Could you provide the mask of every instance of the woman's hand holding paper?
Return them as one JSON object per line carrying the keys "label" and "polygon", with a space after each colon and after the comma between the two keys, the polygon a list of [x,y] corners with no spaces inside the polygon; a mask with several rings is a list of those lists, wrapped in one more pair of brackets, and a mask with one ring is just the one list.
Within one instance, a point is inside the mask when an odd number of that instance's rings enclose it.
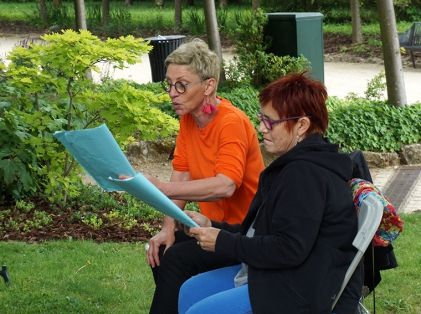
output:
{"label": "woman's hand holding paper", "polygon": [[187,210],[183,211],[195,222],[201,227],[211,227],[212,225],[211,221],[209,218],[198,212]]}
{"label": "woman's hand holding paper", "polygon": [[215,252],[215,246],[217,237],[220,231],[221,230],[213,227],[192,227],[194,228],[190,228],[190,234],[195,237],[198,241],[198,245],[200,245],[202,249],[207,251],[214,252]]}
{"label": "woman's hand holding paper", "polygon": [[[196,223],[201,227],[211,227],[211,221],[205,216],[197,212],[188,210],[184,210],[184,213],[191,218]],[[190,227],[185,225],[178,221],[175,221],[176,225],[176,229],[184,231],[185,234],[189,236],[193,236],[189,233]]]}
{"label": "woman's hand holding paper", "polygon": [[215,250],[215,245],[216,239],[219,233],[220,229],[214,228],[212,226],[211,220],[205,216],[197,212],[193,211],[185,210],[184,212],[194,221],[200,226],[196,227],[188,228],[184,227],[184,230],[187,235],[194,237],[198,240],[198,246],[199,244],[203,250],[214,252]]}

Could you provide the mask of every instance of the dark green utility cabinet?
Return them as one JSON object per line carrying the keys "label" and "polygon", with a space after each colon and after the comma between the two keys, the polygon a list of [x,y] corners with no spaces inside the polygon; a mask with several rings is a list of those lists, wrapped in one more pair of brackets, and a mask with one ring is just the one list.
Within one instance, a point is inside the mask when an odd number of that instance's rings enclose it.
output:
{"label": "dark green utility cabinet", "polygon": [[295,57],[302,55],[308,59],[311,63],[311,76],[319,81],[324,82],[324,66],[323,43],[323,36],[322,25],[323,15],[319,13],[308,12],[304,13],[291,13],[278,12],[274,13],[268,13],[268,22],[264,30],[264,34],[265,40],[269,45],[267,52],[271,52],[279,56],[283,56],[287,55]]}

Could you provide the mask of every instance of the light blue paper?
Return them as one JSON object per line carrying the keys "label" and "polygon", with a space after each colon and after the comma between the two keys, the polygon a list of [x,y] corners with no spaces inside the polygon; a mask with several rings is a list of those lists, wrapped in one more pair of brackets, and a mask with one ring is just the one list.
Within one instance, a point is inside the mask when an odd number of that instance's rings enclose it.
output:
{"label": "light blue paper", "polygon": [[[58,139],[66,148],[70,153],[95,181],[106,191],[125,191],[133,195],[139,199],[147,203],[163,213],[173,218],[190,227],[198,225],[188,216],[165,195],[141,174],[136,172],[131,165],[115,140],[113,136],[105,124],[95,128],[71,131],[59,131],[54,133],[54,137]],[[122,180],[118,179],[122,175],[130,178]]]}
{"label": "light blue paper", "polygon": [[113,182],[109,180],[109,177],[117,178],[121,175],[132,177],[137,173],[131,165],[115,140],[113,136],[105,124],[95,128],[72,131],[58,131],[53,134],[66,148],[75,159],[98,184],[106,191],[119,191],[120,187]]}
{"label": "light blue paper", "polygon": [[[173,202],[167,197],[154,185],[148,180],[140,173],[137,173],[135,176],[130,178],[121,180],[121,179],[110,178],[112,181],[121,187],[121,189],[131,194],[147,203],[167,215],[172,217],[182,223],[190,227],[198,226],[189,216],[188,216]],[[164,197],[156,197],[161,194]]]}

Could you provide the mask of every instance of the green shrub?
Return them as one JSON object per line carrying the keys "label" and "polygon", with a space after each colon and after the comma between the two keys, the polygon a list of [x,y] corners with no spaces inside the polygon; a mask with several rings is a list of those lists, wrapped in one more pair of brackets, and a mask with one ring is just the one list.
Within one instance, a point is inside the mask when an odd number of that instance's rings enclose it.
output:
{"label": "green shrub", "polygon": [[233,105],[245,112],[252,122],[256,129],[258,128],[259,122],[257,118],[257,115],[260,109],[258,98],[258,91],[254,88],[250,86],[245,86],[243,87],[239,87],[229,90],[224,91],[223,87],[219,93],[219,94],[233,103]]}
{"label": "green shrub", "polygon": [[343,150],[349,152],[355,150],[386,152],[400,151],[403,145],[421,142],[421,104],[416,104],[411,106],[395,107],[383,102],[373,102],[363,99],[344,100],[340,101],[331,97],[328,104],[329,112],[329,120],[328,136],[332,142],[339,144]]}
{"label": "green shrub", "polygon": [[139,200],[133,196],[127,193],[105,192],[96,185],[85,185],[80,188],[80,194],[76,197],[71,198],[68,203],[71,208],[76,208],[80,209],[74,215],[74,219],[81,221],[95,229],[98,229],[112,225],[117,225],[127,230],[131,229],[138,224],[138,220],[154,220],[162,217],[161,213],[147,204]]}
{"label": "green shrub", "polygon": [[310,66],[308,60],[303,57],[279,56],[266,52],[267,46],[264,39],[264,27],[267,22],[267,16],[260,9],[255,12],[238,13],[236,16],[237,26],[231,33],[231,37],[234,43],[236,55],[230,63],[226,67],[226,75],[228,83],[234,86],[246,83],[259,88],[280,77],[292,72],[302,72],[308,70]]}
{"label": "green shrub", "polygon": [[203,13],[201,9],[191,9],[189,10],[188,10],[186,15],[187,17],[186,22],[186,26],[190,34],[195,35],[204,34],[205,32],[205,21]]}
{"label": "green shrub", "polygon": [[[350,11],[349,4],[348,2],[348,6],[337,8],[329,8],[325,6],[320,12],[324,15],[323,22],[327,24],[346,24],[351,23],[351,16]],[[366,7],[362,3],[360,10],[360,15],[362,23],[372,23],[377,21],[377,13],[375,9],[370,9]]]}
{"label": "green shrub", "polygon": [[419,21],[421,18],[421,9],[420,11],[421,1],[419,0],[395,0],[394,2],[396,17],[401,20],[412,21]]}
{"label": "green shrub", "polygon": [[[260,106],[258,100],[258,90],[251,86],[246,84],[239,87],[234,87],[228,82],[223,82],[218,89],[218,95],[227,99],[233,103],[233,105],[237,107],[247,114],[257,129],[258,123],[257,114],[260,109]],[[136,88],[137,88],[154,93],[156,95],[168,95],[162,88],[161,83],[153,83],[139,84],[132,82],[129,83]],[[169,98],[162,98],[162,102],[158,102],[153,104],[163,112],[177,119],[179,119],[172,107],[172,104]]]}
{"label": "green shrub", "polygon": [[133,85],[137,88],[139,88],[146,91],[149,91],[156,95],[160,96],[160,100],[162,100],[161,102],[157,102],[153,104],[157,108],[168,115],[174,117],[172,118],[178,119],[177,115],[173,109],[172,104],[167,92],[164,91],[162,87],[160,82],[151,82],[153,83],[140,84],[142,85],[135,83],[130,83]]}
{"label": "green shrub", "polygon": [[365,98],[368,100],[375,101],[379,101],[383,99],[384,99],[384,94],[386,91],[386,82],[385,73],[386,72],[382,71],[376,75],[368,82],[366,91],[365,92]]}
{"label": "green shrub", "polygon": [[[340,99],[336,97],[329,97],[327,105],[329,112],[329,121],[328,136],[332,142],[339,144],[344,151],[363,150],[368,151],[387,152],[400,151],[403,145],[421,142],[421,104],[402,107],[395,107],[379,100],[380,93],[384,86],[380,81],[384,74],[380,73],[369,86],[366,93],[370,99],[358,98]],[[225,86],[221,87],[219,94],[223,97],[228,99],[237,107],[244,111],[258,130],[259,123],[256,115],[260,109],[258,98],[258,92],[254,87],[246,86],[230,89]]]}
{"label": "green shrub", "polygon": [[[132,33],[135,27],[130,12],[127,8],[123,7],[123,8],[110,9],[110,19],[107,26],[105,26],[105,32],[111,36],[119,36],[123,34],[128,34]],[[97,25],[101,25],[103,27],[99,22]]]}
{"label": "green shrub", "polygon": [[275,80],[282,76],[292,73],[302,72],[310,69],[310,62],[302,55],[298,57],[284,56],[277,56],[271,53],[267,54],[262,54],[258,55],[258,60],[259,66],[257,67],[262,69],[262,74],[261,83],[266,84]]}
{"label": "green shrub", "polygon": [[[23,209],[18,207],[18,202],[15,208],[11,207],[6,210],[0,210],[0,233],[7,234],[7,232],[13,232],[26,233],[36,229],[40,230],[47,226],[51,224],[53,220],[52,216],[43,210],[35,210],[31,207],[27,207]],[[31,206],[35,206],[32,203]]]}
{"label": "green shrub", "polygon": [[17,113],[10,110],[13,97],[10,99],[4,96],[18,93],[15,89],[8,85],[5,79],[0,79],[0,191],[0,203],[20,198],[24,195],[30,195],[34,193],[37,188],[31,174],[33,170],[37,168],[36,160],[36,156],[31,146],[27,141],[30,137],[28,130],[22,126],[22,117]]}
{"label": "green shrub", "polygon": [[106,123],[120,144],[125,145],[137,134],[145,140],[151,140],[172,136],[178,128],[178,121],[161,112],[154,104],[158,104],[168,99],[168,95],[156,95],[151,92],[135,88],[124,81],[113,81],[105,78],[101,85],[89,79],[88,72],[97,70],[98,61],[108,62],[121,69],[127,65],[139,62],[141,54],[148,52],[150,48],[143,40],[130,36],[102,41],[87,31],[76,32],[69,30],[59,34],[43,35],[44,44],[32,44],[29,49],[17,46],[9,55],[10,63],[1,73],[0,88],[0,127],[1,131],[0,170],[0,188],[6,190],[6,200],[13,200],[35,192],[58,204],[65,205],[68,198],[79,194],[80,169],[75,162],[52,136],[55,131],[61,130],[82,129]]}
{"label": "green shrub", "polygon": [[217,10],[216,15],[217,13],[217,18],[218,26],[220,33],[226,33],[226,32],[229,27],[229,20],[228,22],[229,15],[228,11],[224,9],[219,9],[221,10]]}
{"label": "green shrub", "polygon": [[54,29],[60,29],[71,28],[74,24],[75,20],[74,16],[74,12],[71,6],[65,5],[61,5],[59,6],[55,5],[51,2],[46,1],[46,6],[47,24],[40,20],[39,4],[36,10],[33,11],[31,15],[28,15],[28,19],[35,24],[41,25],[44,27],[48,26]]}

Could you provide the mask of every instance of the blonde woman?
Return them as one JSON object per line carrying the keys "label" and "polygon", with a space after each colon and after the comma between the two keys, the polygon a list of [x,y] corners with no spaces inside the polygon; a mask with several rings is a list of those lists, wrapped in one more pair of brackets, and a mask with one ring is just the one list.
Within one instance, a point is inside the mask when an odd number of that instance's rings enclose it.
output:
{"label": "blonde woman", "polygon": [[[176,143],[173,162],[173,171],[169,182],[150,179],[154,184],[180,207],[184,209],[185,201],[197,201],[202,214],[215,221],[231,223],[241,223],[246,215],[248,208],[257,188],[259,174],[264,167],[256,132],[248,117],[242,111],[235,107],[227,100],[217,96],[217,89],[220,71],[220,61],[216,54],[210,50],[204,41],[196,39],[179,47],[168,56],[165,63],[167,68],[166,77],[163,86],[170,96],[174,110],[180,117],[180,128]],[[236,263],[236,261],[216,253],[203,251],[194,239],[177,230],[173,219],[165,217],[161,231],[149,240],[149,248],[147,252],[148,263],[152,267],[156,288],[150,311],[152,313],[177,313],[177,305],[179,288],[184,281],[197,273]]]}

